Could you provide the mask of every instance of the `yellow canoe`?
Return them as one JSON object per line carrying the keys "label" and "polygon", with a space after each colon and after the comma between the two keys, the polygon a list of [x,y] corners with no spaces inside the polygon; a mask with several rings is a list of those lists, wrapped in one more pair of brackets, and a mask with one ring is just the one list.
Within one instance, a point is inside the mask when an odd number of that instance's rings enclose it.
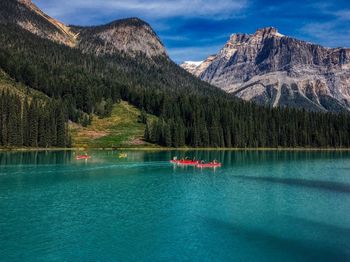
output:
{"label": "yellow canoe", "polygon": [[127,158],[128,155],[125,153],[120,153],[118,157],[121,158]]}

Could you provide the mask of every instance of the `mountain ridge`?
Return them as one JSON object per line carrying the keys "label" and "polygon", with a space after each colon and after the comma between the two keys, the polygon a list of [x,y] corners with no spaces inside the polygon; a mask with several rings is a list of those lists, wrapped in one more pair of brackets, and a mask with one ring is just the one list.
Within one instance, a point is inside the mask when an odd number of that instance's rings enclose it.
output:
{"label": "mountain ridge", "polygon": [[242,99],[264,105],[277,106],[285,106],[309,109],[315,111],[330,111],[337,112],[350,109],[350,48],[330,48],[297,39],[280,34],[276,28],[268,27],[257,30],[254,34],[232,34],[229,40],[224,46],[206,66],[202,64],[190,71],[196,76],[203,80],[237,96]]}
{"label": "mountain ridge", "polygon": [[76,37],[75,35],[71,33],[70,29],[62,23],[55,19],[49,16],[43,12],[34,4],[29,0],[2,0],[0,3],[0,23],[5,24],[15,24],[26,30],[27,30],[41,37],[72,47],[75,45]]}
{"label": "mountain ridge", "polygon": [[160,56],[168,58],[164,45],[148,23],[137,18],[131,18],[115,20],[107,24],[87,27],[72,25],[67,25],[47,15],[30,0],[2,0],[0,3],[0,23],[8,24],[9,23],[16,24],[28,31],[39,36],[71,47],[80,49],[84,52],[91,53],[98,55],[110,55],[119,52],[123,52],[131,56],[143,54],[150,58]]}
{"label": "mountain ridge", "polygon": [[133,17],[130,18],[115,20],[109,23],[102,25],[84,27],[78,26],[70,26],[73,31],[79,36],[77,45],[76,47],[87,53],[92,53],[98,55],[113,54],[122,51],[132,56],[134,56],[141,53],[151,58],[159,56],[168,58],[167,52],[163,44],[157,35],[148,23],[138,18]]}

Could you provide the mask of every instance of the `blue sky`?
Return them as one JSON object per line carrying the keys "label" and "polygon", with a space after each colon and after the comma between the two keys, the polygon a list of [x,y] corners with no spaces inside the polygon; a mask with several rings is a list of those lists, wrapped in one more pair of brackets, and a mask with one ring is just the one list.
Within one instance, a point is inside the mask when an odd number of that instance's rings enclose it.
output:
{"label": "blue sky", "polygon": [[138,17],[148,22],[158,34],[165,45],[171,58],[178,63],[187,60],[197,61],[205,59],[208,55],[217,53],[226,42],[231,34],[239,32],[246,33],[253,33],[258,28],[269,26],[274,26],[283,34],[330,47],[350,47],[350,0],[325,1],[313,0],[294,1],[286,0],[196,0],[122,0],[33,0],[43,11],[67,24],[84,25],[94,25],[107,23],[113,20],[129,17]]}

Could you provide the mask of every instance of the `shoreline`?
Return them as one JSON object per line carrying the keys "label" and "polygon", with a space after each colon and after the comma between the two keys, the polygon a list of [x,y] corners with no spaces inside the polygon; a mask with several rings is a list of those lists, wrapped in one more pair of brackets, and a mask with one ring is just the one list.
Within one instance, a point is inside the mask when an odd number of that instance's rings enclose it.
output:
{"label": "shoreline", "polygon": [[62,151],[350,151],[350,148],[309,148],[307,147],[303,148],[299,147],[291,148],[290,147],[284,148],[280,147],[276,148],[194,148],[188,147],[180,148],[150,147],[129,147],[107,148],[109,147],[103,148],[95,148],[75,147],[70,148],[0,148],[0,152],[41,152],[45,151],[49,152]]}
{"label": "shoreline", "polygon": [[350,151],[350,148],[119,148],[115,149],[108,149],[110,150],[141,151]]}

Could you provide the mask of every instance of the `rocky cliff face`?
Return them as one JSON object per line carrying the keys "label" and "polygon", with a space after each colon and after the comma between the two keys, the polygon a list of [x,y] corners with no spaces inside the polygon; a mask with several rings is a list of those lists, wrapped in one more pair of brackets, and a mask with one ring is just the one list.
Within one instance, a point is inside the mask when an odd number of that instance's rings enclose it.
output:
{"label": "rocky cliff face", "polygon": [[215,59],[216,55],[210,55],[206,60],[198,62],[195,62],[187,61],[180,65],[181,67],[189,72],[194,75],[198,77],[205,71],[212,62]]}
{"label": "rocky cliff face", "polygon": [[90,27],[72,27],[73,30],[79,35],[78,48],[82,49],[84,52],[93,53],[97,55],[104,54],[112,54],[116,52],[124,52],[130,55],[144,54],[148,57],[162,56],[167,57],[167,54],[165,48],[156,34],[150,26],[145,22],[137,18],[129,18],[131,19],[118,20],[106,25]]}
{"label": "rocky cliff face", "polygon": [[72,47],[79,48],[84,52],[92,53],[98,55],[122,52],[132,56],[139,54],[143,54],[150,58],[158,56],[168,57],[165,49],[163,45],[156,34],[148,24],[136,18],[115,21],[106,25],[91,27],[67,26],[45,14],[29,0],[0,0],[0,23],[6,23],[16,24],[25,29],[41,37]]}
{"label": "rocky cliff face", "polygon": [[180,66],[184,69],[192,74],[197,76],[197,73],[199,65],[203,64],[204,61],[187,61],[183,62]]}
{"label": "rocky cliff face", "polygon": [[285,36],[281,34],[273,27],[256,30],[255,34],[234,34],[226,44],[215,57],[211,56],[208,63],[199,65],[193,72],[201,79],[219,87],[245,100],[253,101],[260,104],[275,106],[286,106],[318,111],[332,111],[336,112],[350,109],[350,49],[340,48],[327,48]]}
{"label": "rocky cliff face", "polygon": [[73,47],[76,43],[76,36],[70,29],[62,23],[50,17],[44,13],[35,5],[29,0],[0,0],[0,23],[9,23],[18,25],[24,29],[29,31],[41,37],[67,45]]}

